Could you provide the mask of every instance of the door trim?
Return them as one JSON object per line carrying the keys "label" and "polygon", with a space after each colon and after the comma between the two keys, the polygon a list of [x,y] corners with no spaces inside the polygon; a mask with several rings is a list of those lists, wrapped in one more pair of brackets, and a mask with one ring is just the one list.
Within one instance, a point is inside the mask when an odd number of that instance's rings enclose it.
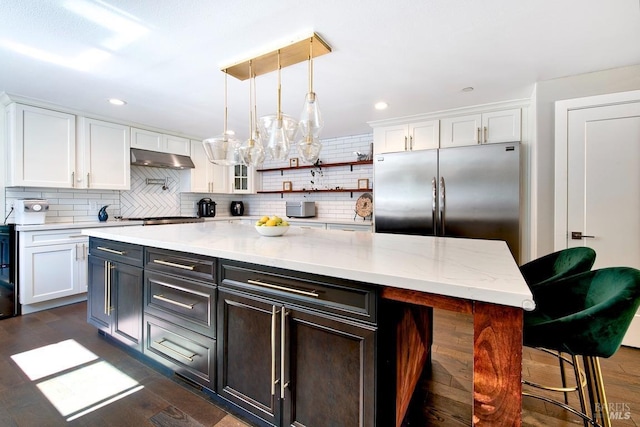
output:
{"label": "door trim", "polygon": [[554,184],[555,188],[554,195],[554,250],[559,250],[567,248],[568,231],[567,226],[568,169],[568,112],[575,110],[636,102],[640,101],[640,90],[630,91],[601,95],[558,101],[555,104],[555,169]]}

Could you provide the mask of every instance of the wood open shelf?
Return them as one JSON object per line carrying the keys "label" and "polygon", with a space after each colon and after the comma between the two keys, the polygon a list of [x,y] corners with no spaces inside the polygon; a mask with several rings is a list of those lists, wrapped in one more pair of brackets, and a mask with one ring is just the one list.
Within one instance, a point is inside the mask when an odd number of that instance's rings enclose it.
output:
{"label": "wood open shelf", "polygon": [[283,190],[257,191],[258,194],[281,194],[281,198],[287,193],[342,193],[347,192],[351,193],[352,198],[354,192],[361,192],[363,193],[372,191],[372,189],[344,189],[305,189],[285,191]]}
{"label": "wood open shelf", "polygon": [[[352,171],[354,165],[368,165],[373,164],[373,160],[367,160],[363,161],[345,162],[334,163],[330,163],[315,165],[316,164],[307,165],[303,165],[295,167],[291,167],[287,166],[274,168],[256,169],[257,172],[263,172],[280,171],[281,173],[286,170],[308,169],[313,168],[327,168],[345,166],[350,166]],[[334,189],[330,191],[335,191]]]}

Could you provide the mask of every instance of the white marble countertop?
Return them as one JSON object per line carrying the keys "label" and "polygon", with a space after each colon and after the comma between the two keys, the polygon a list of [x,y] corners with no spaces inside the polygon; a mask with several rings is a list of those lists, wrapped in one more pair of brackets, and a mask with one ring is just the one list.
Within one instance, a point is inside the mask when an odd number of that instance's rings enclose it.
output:
{"label": "white marble countertop", "polygon": [[[312,217],[309,218],[281,217],[290,223],[316,223],[327,224],[350,225],[359,225],[371,227],[373,226],[372,221],[362,221],[361,219],[356,221],[345,219],[335,219]],[[256,215],[245,215],[241,216],[218,216],[209,218],[205,218],[205,221],[218,221],[241,220],[257,221],[262,216]]]}
{"label": "white marble countertop", "polygon": [[105,222],[101,222],[96,220],[97,221],[93,221],[70,223],[67,222],[63,223],[51,223],[27,225],[20,225],[16,224],[16,231],[22,232],[27,231],[37,231],[54,230],[73,229],[96,228],[127,226],[142,225],[142,221],[129,221],[109,220]]}
{"label": "white marble countertop", "polygon": [[346,233],[342,231],[309,229],[291,227],[285,236],[267,237],[259,235],[253,225],[212,221],[200,223],[154,226],[97,228],[86,229],[81,232],[90,236],[190,253],[241,261],[381,285],[518,307],[531,311],[535,306],[532,296],[505,242],[487,240],[371,233]]}

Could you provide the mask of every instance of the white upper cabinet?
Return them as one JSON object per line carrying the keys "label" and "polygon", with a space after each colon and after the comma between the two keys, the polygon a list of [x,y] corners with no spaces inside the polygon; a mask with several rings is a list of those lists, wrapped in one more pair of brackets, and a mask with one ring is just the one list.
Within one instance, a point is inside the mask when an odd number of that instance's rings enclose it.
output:
{"label": "white upper cabinet", "polygon": [[239,164],[228,168],[231,181],[230,185],[231,189],[230,193],[239,194],[249,194],[256,193],[258,189],[256,186],[256,175],[255,168]]}
{"label": "white upper cabinet", "polygon": [[130,130],[128,126],[86,118],[80,118],[78,136],[79,140],[78,149],[78,162],[76,182],[76,187],[81,188],[124,190],[130,190]]}
{"label": "white upper cabinet", "polygon": [[521,108],[513,109],[446,118],[441,119],[441,124],[440,147],[443,148],[470,145],[521,141]]}
{"label": "white upper cabinet", "polygon": [[374,127],[374,154],[388,153],[392,152],[420,150],[438,148],[439,144],[439,135],[440,129],[439,124],[439,120],[429,120],[429,121],[378,127]]}
{"label": "white upper cabinet", "polygon": [[166,152],[176,154],[182,155],[189,156],[191,151],[191,141],[187,138],[164,134],[163,137],[163,147]]}
{"label": "white upper cabinet", "polygon": [[189,156],[191,148],[190,140],[187,138],[164,134],[157,132],[131,127],[131,147],[146,150],[160,152],[170,153]]}
{"label": "white upper cabinet", "polygon": [[231,191],[229,184],[229,175],[226,167],[211,164],[206,156],[203,145],[201,141],[191,140],[190,145],[191,149],[190,156],[195,166],[195,169],[185,169],[180,172],[180,192],[209,193],[230,193]]}
{"label": "white upper cabinet", "polygon": [[76,151],[76,124],[74,115],[36,107],[12,103],[6,109],[6,120],[8,149],[7,166],[7,186],[73,188],[75,179]]}

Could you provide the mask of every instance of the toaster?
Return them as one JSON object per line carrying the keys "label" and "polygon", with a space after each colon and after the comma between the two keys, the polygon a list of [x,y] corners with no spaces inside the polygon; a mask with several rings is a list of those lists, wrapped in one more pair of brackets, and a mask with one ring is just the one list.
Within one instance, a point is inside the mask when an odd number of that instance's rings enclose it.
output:
{"label": "toaster", "polygon": [[286,216],[290,218],[302,218],[315,217],[316,213],[315,202],[309,201],[302,201],[300,202],[286,202]]}
{"label": "toaster", "polygon": [[15,213],[14,218],[16,224],[25,225],[44,224],[45,222],[46,213],[49,209],[48,201],[43,199],[17,199],[14,204]]}

